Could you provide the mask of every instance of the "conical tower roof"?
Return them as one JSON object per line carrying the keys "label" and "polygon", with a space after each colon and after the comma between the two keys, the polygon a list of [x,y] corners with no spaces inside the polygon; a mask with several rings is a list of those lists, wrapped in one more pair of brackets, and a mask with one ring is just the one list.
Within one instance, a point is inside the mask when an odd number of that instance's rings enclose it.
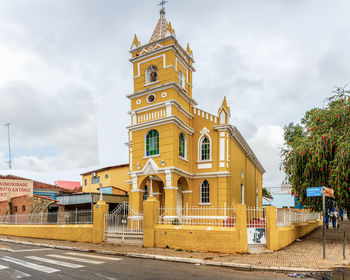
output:
{"label": "conical tower roof", "polygon": [[160,17],[156,26],[154,30],[150,39],[149,43],[151,43],[164,38],[168,27],[168,24],[164,14],[166,13],[162,12],[160,13]]}

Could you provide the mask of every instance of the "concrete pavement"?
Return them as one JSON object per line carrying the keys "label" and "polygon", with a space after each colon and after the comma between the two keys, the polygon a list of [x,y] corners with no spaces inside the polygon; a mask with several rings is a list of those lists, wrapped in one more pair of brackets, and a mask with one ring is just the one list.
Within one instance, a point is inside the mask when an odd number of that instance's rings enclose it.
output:
{"label": "concrete pavement", "polygon": [[239,280],[248,279],[260,279],[264,280],[271,279],[286,279],[290,278],[283,274],[270,272],[252,272],[238,271],[226,268],[206,266],[191,264],[168,262],[154,260],[101,255],[85,252],[80,252],[37,247],[17,244],[0,243],[0,247],[8,249],[0,252],[0,279],[20,279],[24,278],[33,279],[98,279],[118,280],[127,279],[182,279],[235,279]]}

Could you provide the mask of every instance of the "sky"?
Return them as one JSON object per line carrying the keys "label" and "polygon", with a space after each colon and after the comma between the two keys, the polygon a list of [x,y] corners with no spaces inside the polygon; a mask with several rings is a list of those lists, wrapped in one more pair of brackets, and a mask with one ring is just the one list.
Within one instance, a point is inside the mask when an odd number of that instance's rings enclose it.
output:
{"label": "sky", "polygon": [[[8,159],[7,128],[1,124],[10,123],[13,166],[11,173],[51,183],[55,180],[80,180],[80,172],[96,167],[124,163],[128,161],[126,142],[130,102],[125,96],[133,91],[132,70],[129,51],[135,32],[142,44],[147,43],[159,18],[159,8],[156,0],[137,0],[131,1],[109,0],[60,0],[56,1],[38,0],[0,0],[0,174],[8,174]],[[193,96],[201,108],[215,115],[225,95],[231,108],[231,124],[239,129],[266,170],[264,177],[264,186],[274,189],[279,187],[285,176],[280,170],[280,150],[283,145],[283,127],[291,122],[298,123],[308,109],[321,106],[336,86],[346,86],[350,80],[350,45],[348,12],[350,8],[350,2],[346,0],[329,1],[321,0],[239,0],[231,1],[169,0],[166,6],[166,19],[171,22],[179,42],[184,48],[189,41],[194,57],[196,71],[193,76]]]}

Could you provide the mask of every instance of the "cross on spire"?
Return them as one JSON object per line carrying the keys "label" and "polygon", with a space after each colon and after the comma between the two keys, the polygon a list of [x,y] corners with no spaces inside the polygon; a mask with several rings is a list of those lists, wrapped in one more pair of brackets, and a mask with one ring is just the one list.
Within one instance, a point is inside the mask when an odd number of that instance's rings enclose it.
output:
{"label": "cross on spire", "polygon": [[158,4],[158,6],[160,6],[161,7],[160,12],[161,15],[164,15],[165,13],[165,4],[169,1],[165,0],[161,0]]}

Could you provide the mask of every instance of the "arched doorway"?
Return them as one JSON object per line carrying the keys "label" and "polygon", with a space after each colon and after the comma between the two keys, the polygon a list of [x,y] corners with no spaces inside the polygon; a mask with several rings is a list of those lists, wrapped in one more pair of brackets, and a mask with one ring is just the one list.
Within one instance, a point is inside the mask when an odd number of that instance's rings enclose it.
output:
{"label": "arched doorway", "polygon": [[146,200],[149,196],[153,196],[157,198],[160,202],[160,206],[162,207],[166,204],[165,203],[164,184],[161,178],[156,175],[150,175],[143,179],[142,183],[141,181],[140,189],[143,190],[143,200]]}

